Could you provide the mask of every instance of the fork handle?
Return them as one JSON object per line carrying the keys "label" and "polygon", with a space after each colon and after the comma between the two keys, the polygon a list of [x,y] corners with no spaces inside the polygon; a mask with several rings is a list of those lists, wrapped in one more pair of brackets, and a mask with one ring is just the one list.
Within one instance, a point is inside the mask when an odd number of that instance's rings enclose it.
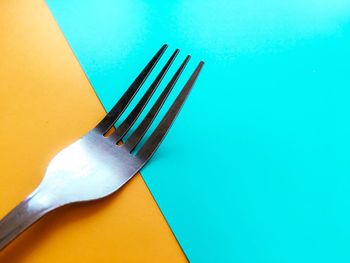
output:
{"label": "fork handle", "polygon": [[47,213],[55,208],[56,208],[51,201],[47,198],[48,196],[36,190],[23,201],[19,204],[3,218],[0,222],[0,251],[2,250],[12,241],[25,230],[34,223]]}

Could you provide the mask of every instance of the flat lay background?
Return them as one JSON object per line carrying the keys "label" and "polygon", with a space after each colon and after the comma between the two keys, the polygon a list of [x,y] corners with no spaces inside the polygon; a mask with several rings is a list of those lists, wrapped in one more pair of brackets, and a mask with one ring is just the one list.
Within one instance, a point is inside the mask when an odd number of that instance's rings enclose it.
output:
{"label": "flat lay background", "polygon": [[[51,158],[60,150],[74,141],[91,129],[105,114],[103,108],[69,47],[44,1],[22,0],[18,1],[0,1],[0,183],[0,218],[32,192],[39,183]],[[25,263],[116,262],[186,262],[186,258],[141,177],[137,175],[116,194],[100,201],[66,207],[48,215],[33,226],[0,253],[0,263]]]}
{"label": "flat lay background", "polygon": [[249,1],[183,1],[139,1],[110,1],[47,0],[49,7],[105,109],[110,108],[157,49],[164,43],[169,43],[170,49],[181,48],[181,59],[190,52],[193,56],[186,74],[202,59],[207,63],[190,97],[173,128],[152,161],[143,169],[142,174],[155,199],[190,261],[199,262],[350,262],[349,163],[350,130],[349,121],[350,2],[346,0]]}

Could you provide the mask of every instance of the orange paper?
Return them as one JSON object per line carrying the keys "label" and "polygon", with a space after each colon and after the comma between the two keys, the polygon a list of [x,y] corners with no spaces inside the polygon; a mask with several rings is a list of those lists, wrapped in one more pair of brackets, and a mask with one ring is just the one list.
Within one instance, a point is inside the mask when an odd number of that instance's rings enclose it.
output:
{"label": "orange paper", "polygon": [[[0,170],[0,217],[2,217],[35,189],[41,179],[50,160],[58,151],[83,135],[99,121],[105,113],[83,72],[44,2],[31,0],[0,1]],[[115,194],[102,200],[89,203],[67,206],[51,213],[34,225],[0,253],[0,262],[10,263],[15,262],[51,263],[58,262],[182,262],[187,260],[178,244],[141,177],[137,175],[128,184]]]}

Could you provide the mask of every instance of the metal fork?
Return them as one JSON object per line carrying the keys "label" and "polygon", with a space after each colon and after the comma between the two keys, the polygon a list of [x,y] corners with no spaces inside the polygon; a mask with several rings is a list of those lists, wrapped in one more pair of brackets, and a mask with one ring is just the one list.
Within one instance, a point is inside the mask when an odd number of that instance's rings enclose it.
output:
{"label": "metal fork", "polygon": [[124,143],[120,143],[139,116],[167,72],[180,50],[176,49],[138,103],[120,125],[114,130],[110,136],[105,137],[106,133],[111,129],[120,117],[153,69],[168,46],[164,44],[138,76],[107,115],[102,120],[98,125],[84,136],[58,153],[49,164],[42,182],[31,194],[0,221],[0,251],[26,229],[50,211],[65,205],[77,202],[95,200],[105,197],[115,192],[131,179],[145,164],[152,156],[162,141],[185,101],[205,62],[200,62],[160,122],[142,146],[135,153],[134,149],[140,142],[165,101],[189,60],[190,56],[186,57],[145,117]]}

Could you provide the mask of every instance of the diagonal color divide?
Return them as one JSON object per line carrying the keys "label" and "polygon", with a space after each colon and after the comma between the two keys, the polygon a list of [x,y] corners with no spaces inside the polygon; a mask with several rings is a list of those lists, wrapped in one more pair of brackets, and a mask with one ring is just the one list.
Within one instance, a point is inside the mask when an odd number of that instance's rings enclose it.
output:
{"label": "diagonal color divide", "polygon": [[51,10],[105,108],[109,109],[156,49],[163,43],[182,48],[181,57],[191,52],[194,61],[205,60],[206,66],[178,121],[150,165],[143,170],[143,177],[191,262],[350,262],[349,194],[350,184],[349,148],[350,144],[349,99],[350,79],[348,73],[350,57],[350,2],[341,0],[307,1],[285,1],[273,0],[262,3],[255,1],[108,1],[47,0]]}

